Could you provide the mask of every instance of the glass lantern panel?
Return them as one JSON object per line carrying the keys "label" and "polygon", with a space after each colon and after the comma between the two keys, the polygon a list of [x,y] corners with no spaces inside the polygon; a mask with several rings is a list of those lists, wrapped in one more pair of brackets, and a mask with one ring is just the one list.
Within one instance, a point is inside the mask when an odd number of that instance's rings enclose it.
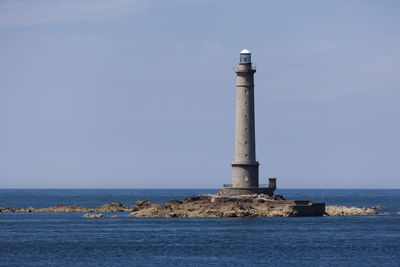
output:
{"label": "glass lantern panel", "polygon": [[243,63],[250,63],[251,61],[251,54],[240,54],[240,62]]}

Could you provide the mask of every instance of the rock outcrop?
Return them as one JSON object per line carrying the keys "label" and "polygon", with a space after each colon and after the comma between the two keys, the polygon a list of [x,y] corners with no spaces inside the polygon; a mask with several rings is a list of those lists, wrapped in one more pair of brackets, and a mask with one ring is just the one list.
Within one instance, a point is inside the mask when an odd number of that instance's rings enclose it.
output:
{"label": "rock outcrop", "polygon": [[373,208],[376,209],[384,209],[384,207],[380,205],[377,205]]}
{"label": "rock outcrop", "polygon": [[121,212],[132,211],[132,208],[128,208],[128,207],[118,202],[112,201],[114,202],[110,202],[102,206],[98,207],[93,210],[96,212]]}
{"label": "rock outcrop", "polygon": [[[78,206],[74,205],[69,206],[63,205],[57,205],[59,206],[55,206],[46,208],[37,208],[39,209],[29,208],[32,210],[28,212],[30,212],[52,213],[69,212],[90,212],[94,210],[92,209]],[[19,209],[21,210],[17,210],[17,212],[24,212],[23,209]]]}
{"label": "rock outcrop", "polygon": [[377,214],[376,210],[375,210],[371,208],[361,208],[353,206],[354,207],[341,206],[335,205],[337,206],[326,206],[325,212],[327,216],[344,216],[363,215],[372,215]]}
{"label": "rock outcrop", "polygon": [[89,213],[85,214],[81,217],[84,218],[102,218],[103,216],[103,214]]}
{"label": "rock outcrop", "polygon": [[6,207],[0,207],[0,212],[13,212],[15,211]]}
{"label": "rock outcrop", "polygon": [[40,213],[61,213],[66,212],[64,213],[75,212],[123,212],[132,211],[132,209],[120,203],[116,202],[110,202],[96,208],[90,208],[73,205],[69,206],[63,205],[54,206],[46,208],[36,208],[30,207],[18,209],[11,209],[3,207],[0,207],[0,212],[12,212],[27,213],[31,212]]}
{"label": "rock outcrop", "polygon": [[[13,209],[5,207],[0,207],[0,212],[41,213],[84,212],[91,216],[99,216],[91,212],[131,212],[129,217],[162,217],[166,218],[173,217],[281,217],[304,216],[337,216],[370,215],[377,214],[378,205],[373,208],[367,208],[340,206],[326,206],[322,203],[313,203],[310,201],[297,201],[285,200],[280,196],[272,197],[262,195],[249,195],[234,197],[223,197],[212,195],[208,195],[192,196],[182,200],[171,200],[164,204],[153,203],[145,200],[138,200],[135,206],[128,207],[118,202],[110,202],[96,208],[90,208],[73,205],[69,206],[61,205],[45,208],[36,208],[30,207],[18,209]],[[396,215],[400,215],[399,211]]]}
{"label": "rock outcrop", "polygon": [[[194,196],[181,200],[171,200],[164,204],[159,204],[150,202],[143,200],[138,200],[133,208],[135,210],[128,216],[133,217],[163,217],[167,218],[174,217],[282,217],[305,216],[319,216],[316,214],[306,214],[305,208],[312,209],[312,203],[298,203],[288,200],[276,200],[266,195],[251,195],[236,197],[220,197],[212,195],[203,195],[199,196]],[[318,215],[323,216],[323,211]]]}

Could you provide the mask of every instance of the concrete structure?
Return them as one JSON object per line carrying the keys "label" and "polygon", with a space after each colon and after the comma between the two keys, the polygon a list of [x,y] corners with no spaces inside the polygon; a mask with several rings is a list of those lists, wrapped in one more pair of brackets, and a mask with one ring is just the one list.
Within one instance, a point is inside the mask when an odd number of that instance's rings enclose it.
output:
{"label": "concrete structure", "polygon": [[275,188],[259,188],[259,164],[256,160],[255,129],[254,94],[254,74],[256,70],[251,61],[251,52],[245,49],[240,52],[240,57],[239,66],[233,69],[237,75],[236,84],[236,127],[235,150],[235,158],[232,164],[232,187],[222,189],[218,194],[228,196],[252,193],[262,193],[272,195],[276,187],[276,181],[274,181]]}

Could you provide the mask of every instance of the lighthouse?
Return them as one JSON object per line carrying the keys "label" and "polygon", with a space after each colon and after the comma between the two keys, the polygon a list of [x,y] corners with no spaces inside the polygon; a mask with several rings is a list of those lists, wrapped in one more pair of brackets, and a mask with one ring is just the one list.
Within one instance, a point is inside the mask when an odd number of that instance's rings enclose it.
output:
{"label": "lighthouse", "polygon": [[234,160],[232,163],[232,185],[225,185],[223,189],[217,193],[222,196],[227,196],[249,194],[267,194],[272,196],[276,186],[274,178],[270,179],[270,186],[259,188],[259,164],[256,160],[255,125],[255,110],[254,75],[256,70],[252,63],[251,52],[244,48],[240,53],[239,65],[233,69],[236,74],[236,104],[235,127],[235,151]]}
{"label": "lighthouse", "polygon": [[258,172],[259,164],[256,160],[255,137],[255,125],[254,102],[254,75],[256,70],[251,61],[251,54],[249,50],[243,49],[240,53],[240,57],[239,66],[234,68],[236,75],[236,114],[235,157],[232,166],[232,188],[259,188],[259,183]]}

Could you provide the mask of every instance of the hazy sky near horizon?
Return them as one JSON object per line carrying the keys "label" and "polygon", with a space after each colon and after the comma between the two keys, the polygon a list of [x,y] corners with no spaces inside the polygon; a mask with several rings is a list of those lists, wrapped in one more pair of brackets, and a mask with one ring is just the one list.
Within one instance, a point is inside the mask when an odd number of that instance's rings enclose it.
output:
{"label": "hazy sky near horizon", "polygon": [[217,188],[226,183],[231,183],[231,163],[234,157],[235,103],[235,74],[231,68],[238,64],[240,50],[246,48],[252,51],[257,70],[255,75],[257,159],[260,163],[260,182],[265,184],[268,177],[277,176],[279,188],[400,188],[400,1],[231,1],[95,0],[2,0],[0,4],[0,188]]}

